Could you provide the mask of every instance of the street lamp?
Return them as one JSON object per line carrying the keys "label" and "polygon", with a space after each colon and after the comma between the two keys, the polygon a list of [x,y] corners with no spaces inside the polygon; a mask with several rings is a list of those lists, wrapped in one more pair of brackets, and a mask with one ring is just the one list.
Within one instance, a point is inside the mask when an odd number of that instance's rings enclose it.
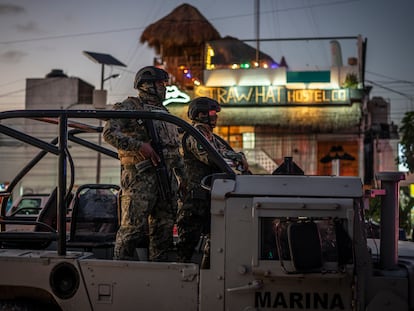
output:
{"label": "street lamp", "polygon": [[[110,79],[119,77],[121,75],[119,74],[113,74],[109,76],[104,79],[103,79],[102,83]],[[101,89],[103,89],[103,83],[101,86]]]}
{"label": "street lamp", "polygon": [[[112,56],[108,54],[99,53],[86,51],[83,51],[83,54],[95,62],[101,64],[101,83],[100,92],[95,94],[103,101],[103,105],[98,106],[104,108],[106,104],[106,94],[103,87],[105,81],[119,76],[119,74],[113,74],[104,79],[104,66],[107,65],[115,66],[128,67],[127,66]],[[101,161],[101,154],[99,151],[97,154],[97,163],[96,180],[97,185],[100,183]],[[100,146],[102,142],[101,133],[98,137],[98,145]],[[102,129],[102,122],[103,121],[99,120],[99,128]]]}

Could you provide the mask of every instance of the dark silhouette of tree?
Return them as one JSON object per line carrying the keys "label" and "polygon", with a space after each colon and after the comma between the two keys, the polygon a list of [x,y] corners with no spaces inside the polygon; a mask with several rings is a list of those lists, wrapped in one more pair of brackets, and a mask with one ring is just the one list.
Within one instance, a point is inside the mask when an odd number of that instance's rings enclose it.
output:
{"label": "dark silhouette of tree", "polygon": [[401,126],[399,130],[401,139],[400,141],[401,147],[401,152],[402,152],[401,156],[397,159],[398,163],[403,164],[407,167],[410,173],[414,173],[414,112],[412,111],[410,112],[406,112],[404,117],[402,120]]}

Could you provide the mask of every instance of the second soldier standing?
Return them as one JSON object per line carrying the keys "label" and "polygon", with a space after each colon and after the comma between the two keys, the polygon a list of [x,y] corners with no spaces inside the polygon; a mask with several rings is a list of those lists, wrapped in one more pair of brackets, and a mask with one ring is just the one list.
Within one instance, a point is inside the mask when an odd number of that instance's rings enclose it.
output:
{"label": "second soldier standing", "polygon": [[[105,125],[103,135],[105,141],[117,148],[121,165],[121,216],[120,227],[117,233],[113,259],[126,260],[135,259],[135,249],[149,240],[149,261],[167,261],[168,253],[173,244],[173,228],[177,206],[177,190],[178,184],[174,176],[182,171],[182,160],[179,150],[180,144],[177,127],[162,121],[152,121],[159,139],[162,146],[162,155],[157,154],[151,144],[154,138],[150,136],[146,121],[134,119],[109,119]],[[138,97],[129,97],[122,102],[114,105],[114,110],[137,111],[168,111],[162,104],[165,98],[166,87],[169,77],[166,71],[153,66],[147,66],[137,72],[134,82],[134,88],[138,90]],[[172,187],[167,192],[171,195],[167,200],[160,195],[167,189],[160,189],[157,177],[156,167],[162,164],[161,159],[165,160],[165,164],[168,177],[167,183]]]}
{"label": "second soldier standing", "polygon": [[[182,141],[182,145],[184,154],[184,163],[186,175],[187,189],[182,205],[179,209],[177,217],[178,241],[177,246],[178,260],[184,262],[190,262],[192,258],[195,248],[199,242],[202,234],[207,235],[206,247],[202,267],[208,269],[209,249],[210,217],[210,195],[209,191],[202,187],[201,182],[204,177],[220,172],[216,166],[210,161],[208,153],[196,139],[190,135],[184,134]],[[243,153],[234,151],[227,143],[212,131],[216,125],[218,116],[217,114],[221,109],[218,102],[207,97],[198,97],[191,101],[188,108],[188,116],[192,121],[194,127],[201,132],[210,143],[229,164],[244,173],[250,173],[247,161]]]}

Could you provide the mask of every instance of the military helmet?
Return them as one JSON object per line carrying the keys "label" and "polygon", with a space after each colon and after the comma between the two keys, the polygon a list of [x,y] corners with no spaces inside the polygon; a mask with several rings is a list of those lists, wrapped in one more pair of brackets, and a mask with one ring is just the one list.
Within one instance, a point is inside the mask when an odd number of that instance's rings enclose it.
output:
{"label": "military helmet", "polygon": [[137,89],[141,84],[145,82],[164,81],[168,81],[169,77],[168,73],[164,70],[156,67],[154,66],[148,66],[144,67],[138,71],[135,77],[134,84],[134,88]]}
{"label": "military helmet", "polygon": [[192,120],[197,120],[199,112],[209,113],[208,112],[213,110],[217,112],[220,112],[221,108],[219,104],[216,100],[206,97],[200,97],[193,99],[190,103],[188,109],[188,117]]}

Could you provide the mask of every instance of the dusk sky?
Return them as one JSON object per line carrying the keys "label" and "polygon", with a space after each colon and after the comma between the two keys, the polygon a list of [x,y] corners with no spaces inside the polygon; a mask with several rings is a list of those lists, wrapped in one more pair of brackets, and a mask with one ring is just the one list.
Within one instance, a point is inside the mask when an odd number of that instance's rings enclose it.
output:
{"label": "dusk sky", "polygon": [[[155,56],[154,50],[139,42],[140,35],[147,26],[168,14],[179,5],[187,3],[197,8],[223,36],[231,36],[240,39],[256,39],[254,0],[190,0],[185,2],[176,0],[70,0],[0,0],[0,110],[24,109],[26,78],[42,78],[53,69],[61,69],[69,76],[78,77],[100,89],[101,67],[83,55],[83,50],[110,54],[125,64],[126,68],[105,66],[105,77],[115,73],[121,73],[120,78],[107,80],[104,87],[108,90],[108,103],[110,104],[136,94],[133,88],[133,79],[136,72],[141,66],[151,65]],[[260,38],[292,38],[361,36],[367,39],[366,74],[366,85],[373,85],[371,96],[381,96],[391,102],[391,119],[398,124],[406,111],[414,109],[414,61],[414,41],[412,37],[414,29],[414,0],[260,0]],[[316,42],[305,41],[297,42],[262,42],[259,48],[278,62],[283,55],[292,70],[309,68],[328,69],[331,63],[329,41],[323,40]],[[357,56],[356,41],[341,42],[344,65],[348,58]],[[254,48],[256,42],[249,42]]]}

